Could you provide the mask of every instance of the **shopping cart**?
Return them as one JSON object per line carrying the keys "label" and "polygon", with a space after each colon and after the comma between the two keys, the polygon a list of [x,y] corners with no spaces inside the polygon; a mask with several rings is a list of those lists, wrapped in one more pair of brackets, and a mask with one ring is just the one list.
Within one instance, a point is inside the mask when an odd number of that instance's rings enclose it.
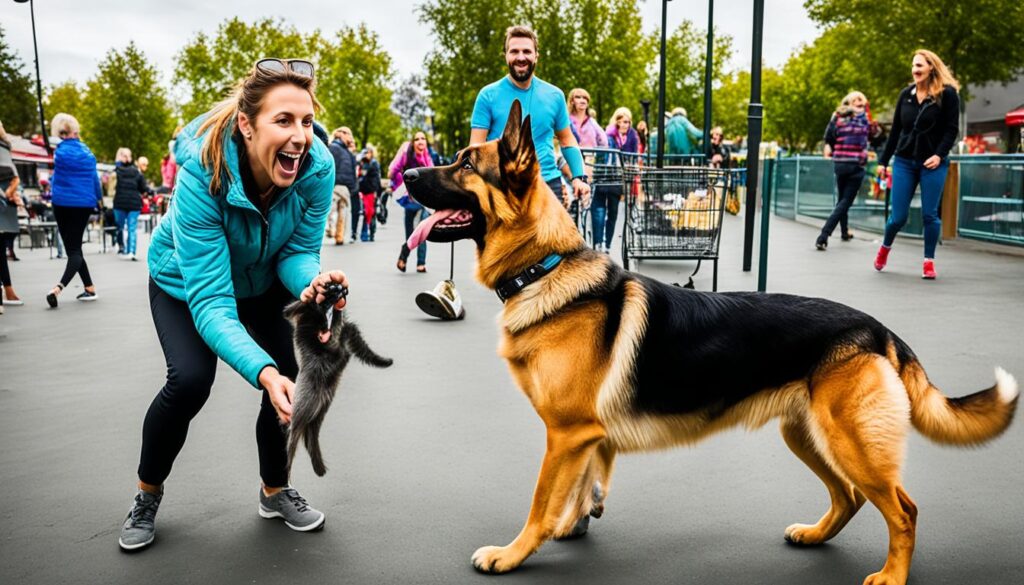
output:
{"label": "shopping cart", "polygon": [[656,169],[639,156],[623,153],[621,157],[624,187],[631,196],[627,197],[622,251],[623,265],[628,270],[631,262],[646,259],[694,259],[699,262],[692,275],[698,272],[703,260],[713,261],[713,290],[717,290],[717,267],[723,213],[729,188],[729,170],[695,166],[670,166]]}

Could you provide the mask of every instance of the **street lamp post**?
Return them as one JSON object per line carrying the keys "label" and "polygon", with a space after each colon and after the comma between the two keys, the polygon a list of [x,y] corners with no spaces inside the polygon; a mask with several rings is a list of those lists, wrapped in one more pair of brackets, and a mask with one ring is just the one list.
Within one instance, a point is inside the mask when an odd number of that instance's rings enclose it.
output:
{"label": "street lamp post", "polygon": [[712,155],[711,151],[710,132],[712,120],[712,74],[713,40],[714,36],[713,29],[713,12],[714,0],[708,0],[708,19],[707,46],[705,70],[704,105],[704,119],[703,124],[705,161],[710,161]]}
{"label": "street lamp post", "polygon": [[17,3],[24,3],[28,2],[30,5],[30,13],[33,41],[36,75],[37,95],[38,107],[40,118],[41,130],[43,142],[48,156],[52,157],[53,153],[49,142],[49,138],[46,127],[41,85],[41,80],[39,66],[39,61],[34,20],[34,3],[30,0],[13,0]]}
{"label": "street lamp post", "polygon": [[657,159],[656,166],[662,169],[664,155],[666,138],[664,134],[665,102],[666,78],[666,38],[667,16],[667,3],[672,0],[662,0],[662,15],[660,47],[659,87],[658,96],[658,122],[657,126],[658,132]]}
{"label": "street lamp post", "polygon": [[[745,229],[743,263],[743,271],[751,271],[755,207],[760,184],[759,175],[759,154],[762,130],[763,108],[761,101],[761,70],[764,0],[754,0],[752,61],[751,68],[751,93],[748,111],[747,182],[747,207],[745,217]],[[769,194],[766,190],[762,195],[762,205],[761,209],[762,219],[761,244],[759,262],[758,290],[763,292],[766,287],[768,218],[766,216],[770,211],[768,199]]]}

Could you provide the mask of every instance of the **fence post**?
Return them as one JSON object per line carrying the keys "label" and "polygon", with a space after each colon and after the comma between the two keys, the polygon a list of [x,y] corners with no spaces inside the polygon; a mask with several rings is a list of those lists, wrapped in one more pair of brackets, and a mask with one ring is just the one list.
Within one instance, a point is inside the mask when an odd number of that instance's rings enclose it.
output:
{"label": "fence post", "polygon": [[800,155],[796,154],[795,160],[794,199],[793,197],[794,213],[794,219],[799,213],[799,204],[800,182]]}

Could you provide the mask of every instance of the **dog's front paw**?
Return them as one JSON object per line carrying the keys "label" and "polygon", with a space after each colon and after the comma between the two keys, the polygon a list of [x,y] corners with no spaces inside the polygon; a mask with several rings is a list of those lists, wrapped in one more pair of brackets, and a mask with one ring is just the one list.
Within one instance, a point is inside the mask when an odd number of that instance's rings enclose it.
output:
{"label": "dog's front paw", "polygon": [[907,579],[900,579],[884,573],[885,572],[878,572],[867,577],[862,585],[905,585]]}
{"label": "dog's front paw", "polygon": [[519,566],[524,559],[513,554],[510,547],[485,546],[478,549],[472,556],[472,562],[475,569],[483,573],[498,574],[507,572],[513,570]]}
{"label": "dog's front paw", "polygon": [[810,546],[822,544],[825,540],[816,526],[800,524],[793,524],[786,528],[784,536],[787,541],[795,545]]}

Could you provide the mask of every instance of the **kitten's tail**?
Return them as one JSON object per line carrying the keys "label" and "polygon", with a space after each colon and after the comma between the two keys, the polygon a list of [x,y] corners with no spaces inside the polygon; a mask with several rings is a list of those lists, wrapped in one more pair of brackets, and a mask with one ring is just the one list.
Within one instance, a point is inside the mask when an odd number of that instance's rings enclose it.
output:
{"label": "kitten's tail", "polygon": [[372,350],[365,341],[357,325],[350,321],[346,321],[344,336],[345,343],[350,352],[361,361],[369,365],[381,368],[385,368],[390,366],[394,363],[392,359],[383,357]]}
{"label": "kitten's tail", "polygon": [[306,450],[310,455],[314,472],[319,476],[323,476],[327,469],[324,463],[319,441],[320,430],[325,416],[331,402],[331,393],[325,392],[317,392],[300,373],[296,386],[296,398],[293,403],[294,409],[288,431],[287,451],[288,459],[288,467],[290,471],[300,441],[305,443]]}

